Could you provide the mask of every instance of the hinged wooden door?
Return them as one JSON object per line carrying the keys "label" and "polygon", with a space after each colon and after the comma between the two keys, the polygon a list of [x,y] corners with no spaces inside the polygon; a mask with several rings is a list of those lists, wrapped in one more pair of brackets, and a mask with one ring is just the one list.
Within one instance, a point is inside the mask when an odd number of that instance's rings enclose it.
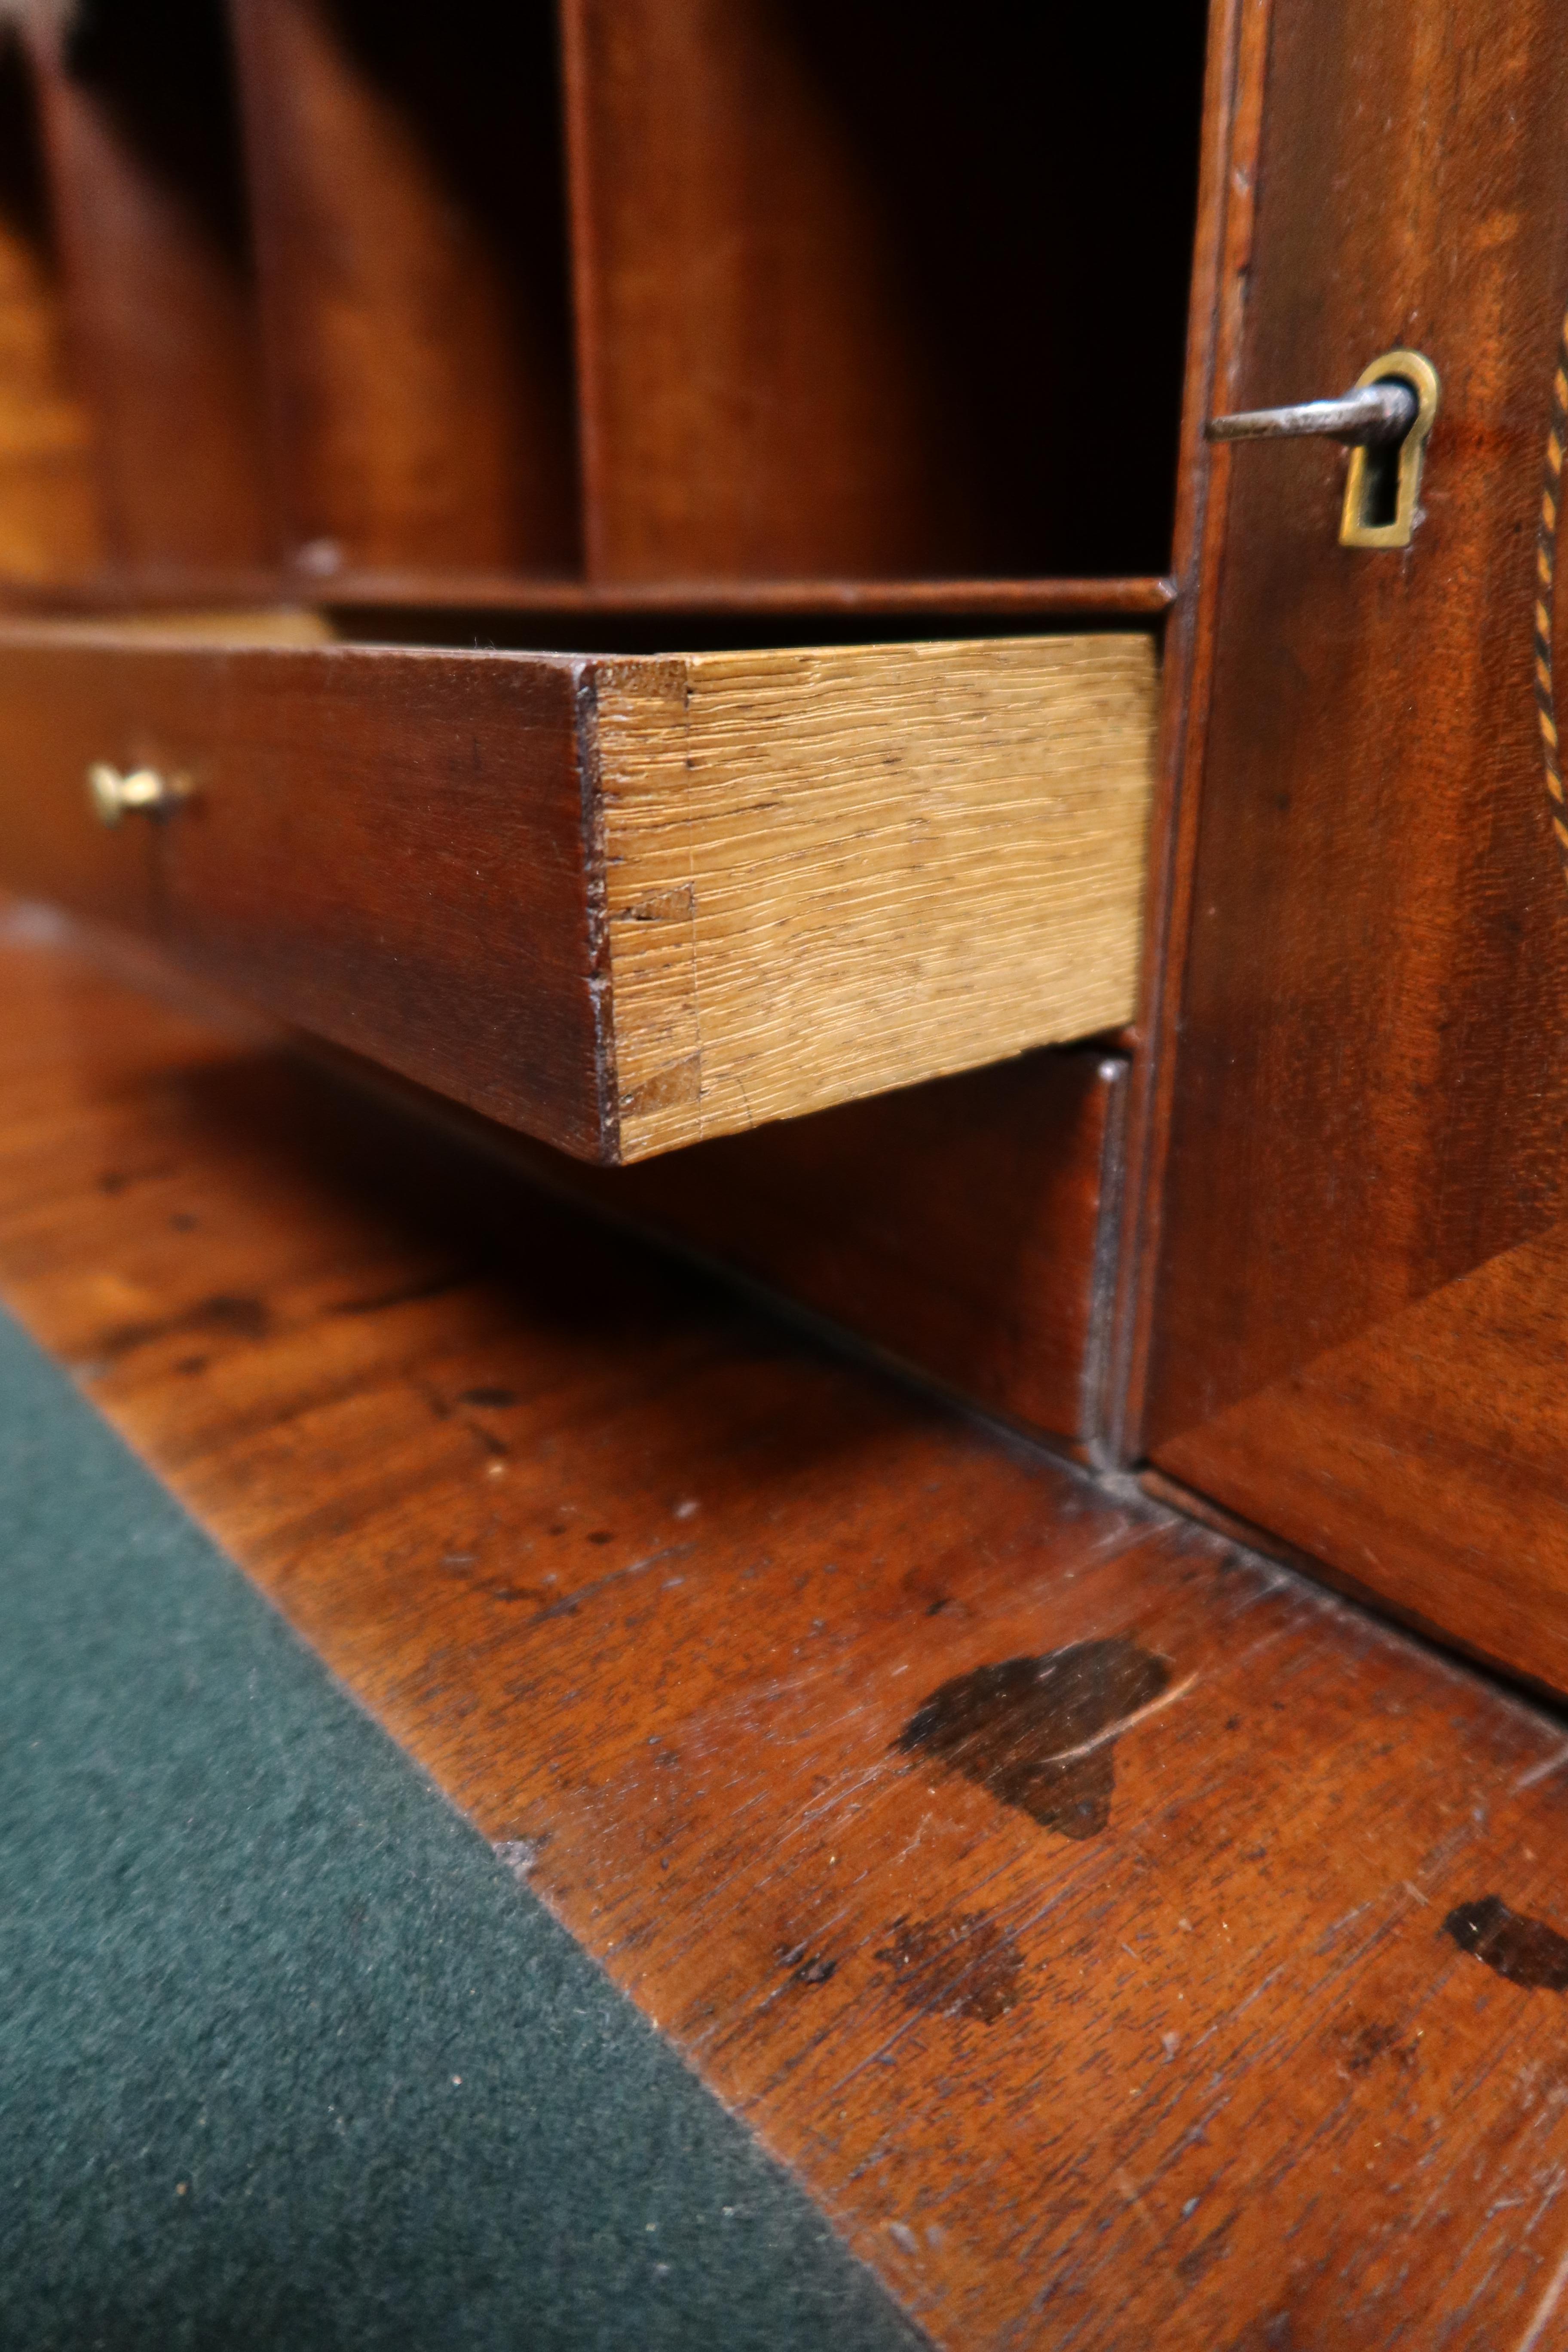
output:
{"label": "hinged wooden door", "polygon": [[1555,503],[1538,550],[1544,476],[1563,436],[1562,341],[1568,293],[1568,45],[1557,0],[1256,0],[1242,7],[1224,218],[1226,318],[1209,413],[1341,394],[1380,352],[1401,344],[1427,353],[1443,383],[1413,544],[1404,551],[1338,543],[1345,453],[1326,441],[1237,446],[1212,461],[1181,842],[1173,858],[1173,955],[1158,1017],[1169,1095],[1142,1442],[1158,1468],[1450,1635],[1530,1675],[1568,1687],[1568,889],[1548,806],[1538,691],[1549,698]]}

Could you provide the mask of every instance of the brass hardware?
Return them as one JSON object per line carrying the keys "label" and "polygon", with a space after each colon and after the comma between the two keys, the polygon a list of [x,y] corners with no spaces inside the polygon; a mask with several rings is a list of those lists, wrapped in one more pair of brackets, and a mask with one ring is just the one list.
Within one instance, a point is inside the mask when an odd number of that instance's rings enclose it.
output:
{"label": "brass hardware", "polygon": [[1346,482],[1340,533],[1341,545],[1363,549],[1397,548],[1410,545],[1417,516],[1417,500],[1426,448],[1440,397],[1440,381],[1431,363],[1422,353],[1396,349],[1373,361],[1358,381],[1357,390],[1392,380],[1406,384],[1417,394],[1417,413],[1396,448],[1372,453],[1364,446],[1353,450]]}
{"label": "brass hardware", "polygon": [[94,762],[87,771],[88,793],[94,812],[105,825],[117,825],[127,813],[139,812],[155,815],[164,814],[190,794],[190,785],[185,778],[167,776],[151,768],[139,768],[125,773],[108,762]]}
{"label": "brass hardware", "polygon": [[1385,383],[1359,387],[1340,398],[1225,415],[1208,421],[1205,436],[1215,441],[1300,437],[1326,437],[1354,446],[1384,445],[1402,441],[1418,417],[1418,394],[1405,383]]}
{"label": "brass hardware", "polygon": [[1341,545],[1363,549],[1404,547],[1412,541],[1426,446],[1438,405],[1440,382],[1430,362],[1421,353],[1396,348],[1373,361],[1349,393],[1337,398],[1218,416],[1205,424],[1205,437],[1215,442],[1311,437],[1331,438],[1352,447],[1339,534]]}

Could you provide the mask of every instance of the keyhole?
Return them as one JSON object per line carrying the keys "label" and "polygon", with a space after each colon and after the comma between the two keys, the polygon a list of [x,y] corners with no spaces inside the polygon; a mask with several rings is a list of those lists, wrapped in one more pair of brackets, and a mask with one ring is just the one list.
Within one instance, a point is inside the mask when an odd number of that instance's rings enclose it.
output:
{"label": "keyhole", "polygon": [[1358,387],[1372,382],[1394,382],[1408,387],[1418,402],[1416,416],[1399,442],[1362,446],[1353,449],[1346,485],[1340,535],[1342,545],[1367,550],[1409,546],[1414,532],[1425,448],[1437,404],[1439,387],[1436,372],[1423,354],[1403,351],[1385,354],[1361,377]]}
{"label": "keyhole", "polygon": [[[1398,521],[1401,467],[1408,434],[1397,442],[1368,446],[1362,473],[1360,509],[1356,522],[1362,530],[1388,530]],[[1396,376],[1386,380],[1402,383],[1409,380]]]}

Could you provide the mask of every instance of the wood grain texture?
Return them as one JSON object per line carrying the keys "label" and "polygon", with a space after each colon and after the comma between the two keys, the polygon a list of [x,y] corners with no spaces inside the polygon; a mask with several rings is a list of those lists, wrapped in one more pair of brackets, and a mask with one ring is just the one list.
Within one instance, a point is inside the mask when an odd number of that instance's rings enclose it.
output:
{"label": "wood grain texture", "polygon": [[[1166,559],[1203,29],[1201,5],[1163,9],[1129,46],[1108,18],[1034,16],[983,4],[955,39],[950,12],[929,5],[848,11],[792,0],[566,0],[563,7],[589,568],[595,580],[1158,570]],[[1138,299],[1107,305],[1103,288],[1134,275]],[[1051,89],[1052,137],[1037,135],[1041,89]]]}
{"label": "wood grain texture", "polygon": [[71,364],[57,252],[49,226],[33,82],[17,37],[0,34],[0,593],[96,570],[103,551],[90,415]]}
{"label": "wood grain texture", "polygon": [[456,0],[436,40],[419,5],[332,5],[332,0],[235,0],[279,467],[289,541],[301,577],[321,583],[348,566],[494,572],[569,570],[576,558],[577,525],[553,58],[547,12],[540,6]]}
{"label": "wood grain texture", "polygon": [[[1116,1055],[1086,1049],[1039,1053],[614,1169],[590,1168],[398,1085],[393,1097],[426,1119],[458,1127],[467,1143],[617,1223],[666,1240],[870,1346],[925,1381],[1051,1440],[1080,1458],[1100,1446],[1108,1262],[1113,1253],[1127,1064]],[[385,1074],[332,1055],[333,1071],[380,1096],[387,1091]]]}
{"label": "wood grain texture", "polygon": [[678,1237],[862,1338],[967,1400],[1080,1450],[1096,1444],[1107,1214],[1115,1202],[1125,1063],[1098,1052],[1038,1054],[710,1143],[592,1179],[595,1201]]}
{"label": "wood grain texture", "polygon": [[[105,917],[109,877],[148,877],[146,898],[118,905],[191,966],[258,1006],[584,1158],[626,1160],[1117,1024],[1134,999],[1155,656],[1148,638],[1116,635],[626,661],[289,643],[298,622],[264,645],[248,617],[228,641],[202,624],[32,625],[0,633],[0,867],[12,887]],[[176,814],[96,840],[81,780],[95,761],[165,770],[190,788]]]}
{"label": "wood grain texture", "polygon": [[1180,596],[1163,635],[1161,709],[1150,838],[1145,943],[1127,1115],[1126,1172],[1106,1383],[1105,1419],[1112,1457],[1130,1464],[1142,1453],[1157,1265],[1162,1244],[1176,1053],[1182,1017],[1181,976],[1191,918],[1204,744],[1212,689],[1215,607],[1220,586],[1228,474],[1223,455],[1204,436],[1208,416],[1237,406],[1237,380],[1247,301],[1271,0],[1214,0],[1209,28],[1173,559]]}
{"label": "wood grain texture", "polygon": [[339,573],[331,583],[331,608],[358,615],[380,607],[411,608],[416,624],[420,607],[624,620],[647,615],[675,620],[700,615],[776,618],[824,615],[849,616],[996,614],[1026,617],[1163,616],[1176,600],[1173,583],[1164,576],[1008,579],[716,579],[697,577],[606,583],[499,578],[492,574],[395,572]]}
{"label": "wood grain texture", "polygon": [[1135,1002],[1156,666],[1148,637],[1096,636],[705,656],[597,666],[597,736],[622,1156],[627,1159],[1123,1023]]}
{"label": "wood grain texture", "polygon": [[[1277,0],[1239,403],[1255,406],[1343,378],[1352,355],[1403,341],[1429,350],[1443,378],[1442,427],[1423,485],[1426,519],[1408,552],[1364,556],[1336,544],[1340,456],[1309,446],[1232,452],[1192,930],[1182,987],[1184,1020],[1152,1441],[1161,1443],[1552,1222],[1559,1199],[1568,1066],[1552,1048],[1568,980],[1568,926],[1541,793],[1532,683],[1533,533],[1544,423],[1568,270],[1568,153],[1556,135],[1568,70],[1550,10],[1521,6],[1476,80],[1458,13],[1390,8],[1366,19],[1325,0]],[[1329,260],[1351,244],[1353,271]]]}
{"label": "wood grain texture", "polygon": [[[0,649],[0,864],[13,887],[99,915],[137,918],[185,965],[264,1011],[356,1049],[500,1118],[590,1155],[605,1149],[600,1074],[605,1026],[596,1000],[573,665],[563,660],[214,641],[197,631],[173,641],[105,626],[12,631]],[[81,780],[91,761],[155,767],[189,780],[193,796],[164,824],[132,820],[107,834],[90,818]],[[142,907],[109,903],[128,874],[148,879]]]}
{"label": "wood grain texture", "polygon": [[1161,1459],[1308,1554],[1332,1563],[1405,1614],[1462,1637],[1468,1647],[1535,1683],[1568,1689],[1568,1234],[1561,1226],[1496,1257],[1225,1412],[1190,1438],[1171,1440]]}
{"label": "wood grain texture", "polygon": [[[1426,515],[1408,552],[1364,556],[1336,544],[1341,459],[1311,448],[1233,451],[1215,603],[1212,707],[1203,762],[1185,968],[1170,979],[1170,1019],[1181,1021],[1147,1439],[1153,1461],[1220,1503],[1273,1528],[1260,1465],[1274,1465],[1281,1513],[1299,1529],[1301,1488],[1340,1478],[1340,1436],[1293,1402],[1320,1359],[1356,1350],[1424,1299],[1545,1234],[1563,1217],[1568,917],[1542,793],[1533,688],[1533,546],[1544,433],[1568,276],[1568,155],[1558,134],[1568,77],[1554,13],[1531,5],[1509,12],[1507,38],[1476,44],[1473,19],[1454,8],[1345,11],[1330,0],[1276,0],[1237,406],[1260,405],[1349,381],[1375,352],[1399,341],[1427,350],[1443,377],[1443,405],[1422,492]],[[1426,1425],[1398,1423],[1405,1380],[1390,1356],[1384,1475],[1371,1535],[1332,1511],[1319,1516],[1328,1564],[1375,1584],[1367,1553],[1383,1558],[1402,1601],[1460,1638],[1497,1651],[1499,1611],[1441,1544],[1421,1553],[1467,1457],[1430,1439],[1489,1409],[1473,1399],[1479,1338],[1473,1329],[1430,1372],[1451,1402]],[[1521,1358],[1510,1391],[1531,1383],[1532,1345],[1484,1282],[1471,1296],[1496,1302],[1495,1345]],[[1503,1549],[1490,1577],[1540,1597],[1530,1559]],[[1242,1468],[1242,1427],[1259,1469]]]}
{"label": "wood grain texture", "polygon": [[952,476],[933,465],[940,431],[930,375],[902,309],[862,167],[790,40],[787,16],[755,1],[640,0],[631,5],[566,0],[563,6],[589,570],[600,581],[707,574],[771,575],[977,569]]}
{"label": "wood grain texture", "polygon": [[[78,963],[7,944],[0,1054],[0,1292],[390,1730],[777,2156],[942,2346],[1163,2352],[1332,2346],[1335,2352],[1555,2352],[1568,2338],[1568,2106],[1562,2085],[1563,1727],[1211,1535],[1015,1450],[774,1330],[280,1063],[107,985]],[[1040,1780],[1011,1780],[979,1724],[969,1749],[932,1729],[938,1693],[1007,1689],[1001,1661],[1045,1662],[1045,1698],[1074,1654],[1080,1755],[1051,1765],[1049,1728],[1028,1717]],[[1080,1811],[1052,1812],[1067,1778]]]}
{"label": "wood grain texture", "polygon": [[238,197],[230,63],[218,14],[202,0],[155,0],[132,13],[100,10],[71,37],[47,11],[36,11],[32,50],[41,94],[53,204],[59,228],[71,331],[93,414],[108,556],[153,593],[174,593],[187,575],[264,570],[274,551],[265,453],[255,294]]}

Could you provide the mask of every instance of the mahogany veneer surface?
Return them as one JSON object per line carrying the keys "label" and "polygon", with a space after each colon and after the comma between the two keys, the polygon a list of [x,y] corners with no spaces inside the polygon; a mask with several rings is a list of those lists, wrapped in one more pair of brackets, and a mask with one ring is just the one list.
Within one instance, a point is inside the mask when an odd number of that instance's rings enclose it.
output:
{"label": "mahogany veneer surface", "polygon": [[965,1400],[1049,1437],[1083,1459],[1103,1434],[1108,1257],[1119,1203],[1126,1061],[1088,1047],[1044,1052],[671,1152],[626,1169],[592,1169],[394,1081],[361,1060],[315,1050],[338,1073],[449,1127],[537,1183],[757,1283],[777,1302],[819,1316]]}
{"label": "mahogany veneer surface", "polygon": [[260,388],[261,351],[246,236],[226,46],[221,16],[187,6],[149,5],[132,10],[91,9],[68,36],[57,12],[39,11],[32,45],[74,348],[95,418],[99,479],[109,562],[144,594],[179,594],[191,582],[261,572],[275,554]]}
{"label": "mahogany veneer surface", "polygon": [[32,592],[65,574],[89,580],[101,563],[103,546],[93,418],[73,379],[67,309],[57,252],[48,236],[36,99],[17,43],[0,44],[0,594],[15,594],[25,582]]}
{"label": "mahogany veneer surface", "polygon": [[[829,572],[1027,574],[1155,568],[1166,554],[1202,41],[1202,5],[1184,0],[1149,16],[1131,44],[1111,18],[972,8],[961,29],[941,6],[824,8],[814,0],[563,0],[562,13],[589,573],[605,583],[701,575],[770,580]],[[1106,289],[1136,279],[1136,299],[1106,299]]]}
{"label": "mahogany veneer surface", "polygon": [[775,2152],[943,2345],[1251,2352],[1402,2346],[1542,2352],[1568,2341],[1568,1753],[1562,1726],[1238,1549],[830,1360],[271,1053],[125,992],[36,933],[0,948],[0,1292],[347,1682]]}
{"label": "mahogany veneer surface", "polygon": [[536,1],[449,10],[439,38],[420,9],[342,0],[236,0],[232,9],[246,117],[246,152],[258,246],[279,498],[289,547],[302,579],[321,583],[349,567],[424,566],[431,571],[573,570],[577,548],[576,483],[568,364],[563,173],[554,122],[554,62],[548,11]]}
{"label": "mahogany veneer surface", "polygon": [[1100,1431],[1105,1262],[1118,1195],[1124,1061],[1087,1049],[1038,1054],[665,1155],[637,1167],[600,1173],[563,1165],[596,1202],[674,1235],[856,1332],[971,1401],[1079,1448],[1093,1445]]}
{"label": "mahogany veneer surface", "polygon": [[[1337,543],[1344,457],[1325,444],[1235,446],[1214,460],[1173,958],[1156,1024],[1172,1116],[1168,1160],[1154,1175],[1164,1242],[1139,1258],[1154,1299],[1145,1447],[1161,1469],[1517,1670],[1567,1685],[1568,1523],[1548,1465],[1568,1436],[1549,1328],[1520,1286],[1522,1265],[1554,1266],[1563,1198],[1568,903],[1547,812],[1537,710],[1535,536],[1568,277],[1568,65],[1556,11],[1536,1],[1496,13],[1397,0],[1370,10],[1328,0],[1247,0],[1226,213],[1226,345],[1212,406],[1251,408],[1341,388],[1390,346],[1426,351],[1443,381],[1411,547],[1367,552]],[[1475,1515],[1479,1489],[1510,1498],[1500,1521]]]}

